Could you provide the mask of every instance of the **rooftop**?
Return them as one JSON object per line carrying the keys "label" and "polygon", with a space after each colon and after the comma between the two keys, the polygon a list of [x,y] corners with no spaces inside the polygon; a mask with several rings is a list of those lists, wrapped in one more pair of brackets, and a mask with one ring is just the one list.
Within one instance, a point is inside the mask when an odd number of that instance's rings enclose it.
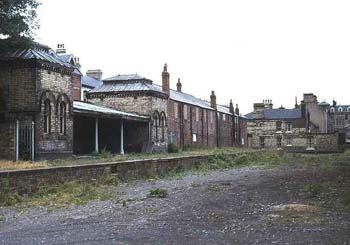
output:
{"label": "rooftop", "polygon": [[[264,110],[263,111],[264,119],[294,119],[301,118],[301,110],[299,109],[266,109]],[[255,117],[256,113],[252,112],[245,115],[245,117],[249,119],[256,119]]]}

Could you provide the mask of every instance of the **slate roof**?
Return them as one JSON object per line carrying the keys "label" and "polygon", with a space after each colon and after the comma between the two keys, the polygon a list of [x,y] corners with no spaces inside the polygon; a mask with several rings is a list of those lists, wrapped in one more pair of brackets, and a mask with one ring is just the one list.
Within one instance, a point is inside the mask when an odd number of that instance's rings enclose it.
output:
{"label": "slate roof", "polygon": [[14,60],[18,59],[27,60],[34,60],[46,62],[54,65],[72,69],[74,69],[74,67],[68,63],[67,63],[60,58],[53,50],[46,46],[41,44],[36,43],[35,42],[34,47],[26,49],[18,49],[4,52],[0,54],[0,60]]}
{"label": "slate roof", "polygon": [[130,119],[144,121],[148,121],[149,117],[147,116],[143,116],[133,113],[129,113],[121,111],[106,107],[88,103],[80,101],[74,101],[73,103],[73,107],[74,113],[89,114],[97,114],[101,116],[106,115],[117,116],[115,117],[126,119]]}
{"label": "slate roof", "polygon": [[[97,93],[120,92],[125,92],[148,91],[152,91],[165,94],[162,89],[162,86],[155,84],[150,80],[137,74],[130,74],[126,75],[118,75],[110,78],[104,79],[102,85],[90,91],[89,93]],[[202,108],[206,109],[213,110],[210,105],[210,102],[201,99],[189,94],[175,90],[171,89],[170,92],[170,99],[176,101],[193,105]],[[222,113],[231,114],[228,107],[220,105],[218,105],[218,111]]]}
{"label": "slate roof", "polygon": [[[264,117],[264,119],[294,119],[301,118],[301,110],[299,109],[266,109],[263,111]],[[248,119],[255,119],[255,115],[254,112],[252,112],[247,114],[244,116]]]}
{"label": "slate roof", "polygon": [[142,77],[137,74],[131,74],[123,75],[117,74],[119,75],[115,76],[102,80],[108,82],[112,81],[123,82],[127,82],[136,81],[134,82],[142,81],[151,82],[152,84],[152,81],[144,77]]}
{"label": "slate roof", "polygon": [[62,60],[67,63],[70,63],[73,57],[73,55],[71,54],[57,54],[61,59]]}
{"label": "slate roof", "polygon": [[[338,109],[341,108],[342,108],[342,112],[347,112],[348,110],[349,107],[350,109],[350,105],[336,105],[335,107],[335,111],[338,112]],[[333,107],[332,105],[331,107]]]}
{"label": "slate roof", "polygon": [[100,86],[101,84],[102,86],[102,82],[92,77],[85,75],[86,76],[82,76],[82,85],[93,89]]}

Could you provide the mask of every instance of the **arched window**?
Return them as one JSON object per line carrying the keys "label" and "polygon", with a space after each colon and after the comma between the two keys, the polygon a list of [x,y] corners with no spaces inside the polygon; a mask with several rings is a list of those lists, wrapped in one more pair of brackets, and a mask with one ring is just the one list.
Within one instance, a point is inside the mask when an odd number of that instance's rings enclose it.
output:
{"label": "arched window", "polygon": [[331,107],[330,110],[330,112],[334,112],[335,111],[334,107]]}
{"label": "arched window", "polygon": [[165,132],[166,126],[166,116],[164,112],[162,112],[160,116],[160,120],[161,134],[161,141],[164,142],[165,140],[165,136],[166,130]]}
{"label": "arched window", "polygon": [[339,107],[338,110],[338,112],[343,112],[343,111],[342,107]]}
{"label": "arched window", "polygon": [[44,133],[46,133],[50,134],[51,132],[51,107],[50,100],[48,99],[46,99],[44,103]]}
{"label": "arched window", "polygon": [[159,139],[158,135],[159,121],[159,115],[158,111],[155,111],[153,114],[153,124],[155,136],[156,137],[154,137],[156,141],[157,143]]}
{"label": "arched window", "polygon": [[347,112],[350,112],[350,107],[347,107]]}
{"label": "arched window", "polygon": [[62,101],[60,104],[59,108],[59,112],[60,128],[60,134],[64,134],[65,136],[66,132],[66,113],[67,115],[66,110],[66,103]]}

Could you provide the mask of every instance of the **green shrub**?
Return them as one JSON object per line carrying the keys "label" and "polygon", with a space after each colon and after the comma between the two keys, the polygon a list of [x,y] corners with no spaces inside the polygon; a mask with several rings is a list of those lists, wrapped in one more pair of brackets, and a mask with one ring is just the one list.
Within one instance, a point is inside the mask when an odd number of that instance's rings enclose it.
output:
{"label": "green shrub", "polygon": [[178,147],[174,144],[173,143],[169,143],[171,144],[168,144],[168,153],[178,153],[179,151]]}

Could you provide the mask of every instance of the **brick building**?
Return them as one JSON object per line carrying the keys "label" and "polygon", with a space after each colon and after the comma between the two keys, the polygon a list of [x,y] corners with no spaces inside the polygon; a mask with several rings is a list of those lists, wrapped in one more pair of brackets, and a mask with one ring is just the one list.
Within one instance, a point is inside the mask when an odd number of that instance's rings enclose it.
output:
{"label": "brick building", "polygon": [[[74,154],[86,154],[105,150],[115,153],[151,151],[167,151],[169,142],[182,148],[191,147],[208,147],[242,145],[246,143],[245,118],[239,116],[238,106],[235,112],[232,103],[228,106],[217,105],[214,91],[210,97],[210,102],[202,100],[181,91],[181,84],[178,80],[177,90],[170,89],[170,76],[165,65],[162,74],[162,85],[155,84],[150,80],[137,75],[120,75],[104,80],[103,84],[97,85],[102,76],[102,71],[92,70],[83,80],[78,59],[72,55],[66,55],[64,46],[58,45],[58,54],[46,46],[35,43],[31,48],[13,50],[0,54],[0,158],[18,160],[59,157]],[[87,80],[94,80],[94,89],[87,94],[88,101],[82,101],[82,90]]]}
{"label": "brick building", "polygon": [[147,147],[155,151],[166,151],[168,144],[173,144],[182,149],[192,147],[218,147],[238,145],[244,145],[246,141],[245,119],[237,114],[239,113],[238,105],[236,108],[236,115],[231,101],[229,106],[216,105],[216,96],[213,90],[209,102],[195,97],[189,94],[182,92],[182,85],[179,79],[176,90],[170,89],[170,76],[165,63],[162,74],[162,85],[153,84],[153,81],[135,74],[129,75],[118,75],[110,78],[104,79],[102,85],[90,91],[87,95],[88,101],[92,103],[105,106],[119,110],[146,115],[152,118],[149,128],[151,136],[151,140]]}

